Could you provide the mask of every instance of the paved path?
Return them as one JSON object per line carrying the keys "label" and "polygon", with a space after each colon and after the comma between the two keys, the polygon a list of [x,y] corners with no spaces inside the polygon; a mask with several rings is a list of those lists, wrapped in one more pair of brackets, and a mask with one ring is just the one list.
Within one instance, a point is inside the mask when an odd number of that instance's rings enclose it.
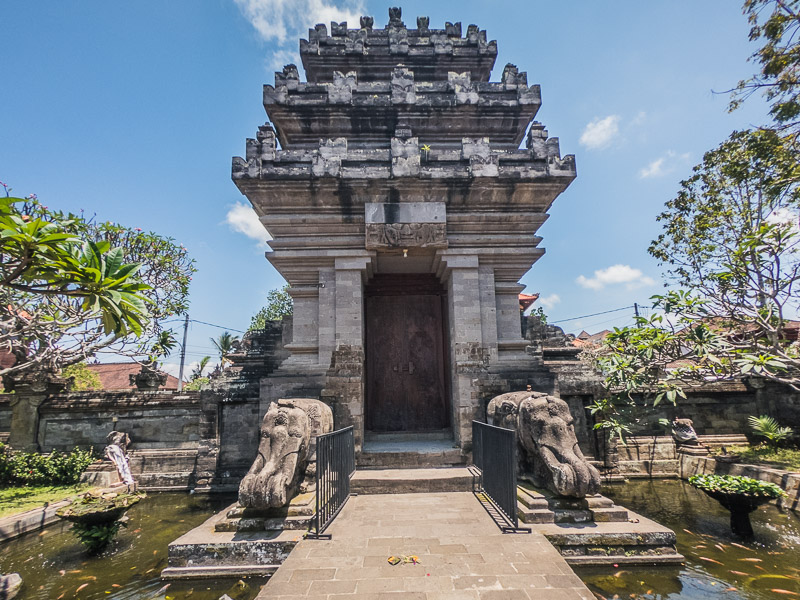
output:
{"label": "paved path", "polygon": [[[328,530],[333,540],[302,540],[259,594],[258,599],[283,600],[306,598],[321,600],[478,600],[595,600],[593,596],[560,555],[541,534],[503,534],[471,493],[454,492],[448,493],[366,495],[352,497]],[[393,555],[417,555],[422,563],[390,565],[386,559]]]}

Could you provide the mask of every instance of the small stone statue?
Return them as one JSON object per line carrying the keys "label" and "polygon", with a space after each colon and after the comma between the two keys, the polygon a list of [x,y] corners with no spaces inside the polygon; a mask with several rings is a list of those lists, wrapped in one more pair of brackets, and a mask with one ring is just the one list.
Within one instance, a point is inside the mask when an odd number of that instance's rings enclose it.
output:
{"label": "small stone statue", "polygon": [[111,431],[106,438],[107,445],[104,450],[105,455],[115,466],[122,482],[127,486],[136,485],[130,469],[127,454],[128,447],[131,442],[129,435],[127,433],[116,431]]}
{"label": "small stone statue", "polygon": [[363,29],[372,30],[374,23],[374,18],[370,16],[360,16],[360,27]]}
{"label": "small stone statue", "polygon": [[417,28],[420,29],[425,30],[429,29],[429,23],[430,21],[428,16],[420,16],[418,17],[417,18]]}
{"label": "small stone statue", "polygon": [[693,421],[690,419],[682,419],[676,417],[672,423],[672,437],[680,444],[699,444],[699,442],[697,434],[693,427]]}
{"label": "small stone statue", "polygon": [[[262,421],[258,454],[252,466],[240,484],[239,493],[239,504],[245,508],[260,509],[275,508],[287,505],[300,489],[304,478],[313,475],[316,464],[316,449],[314,443],[316,436],[333,431],[333,416],[329,407],[318,399],[294,398],[281,400],[271,404]],[[310,482],[305,482],[305,487],[309,488]]]}
{"label": "small stone statue", "polygon": [[561,496],[580,498],[598,493],[600,486],[600,473],[586,459],[579,448],[573,425],[573,418],[566,402],[553,396],[538,392],[525,391],[503,394],[492,399],[487,408],[489,424],[516,430],[519,449],[519,469],[520,475],[531,480],[534,485],[544,487]]}

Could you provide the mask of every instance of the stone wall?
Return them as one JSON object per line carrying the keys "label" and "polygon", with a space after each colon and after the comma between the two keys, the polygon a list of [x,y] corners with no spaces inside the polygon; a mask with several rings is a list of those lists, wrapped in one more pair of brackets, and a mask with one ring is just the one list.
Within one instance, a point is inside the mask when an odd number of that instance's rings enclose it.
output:
{"label": "stone wall", "polygon": [[6,442],[10,431],[12,412],[10,402],[12,395],[10,394],[0,394],[0,442]]}

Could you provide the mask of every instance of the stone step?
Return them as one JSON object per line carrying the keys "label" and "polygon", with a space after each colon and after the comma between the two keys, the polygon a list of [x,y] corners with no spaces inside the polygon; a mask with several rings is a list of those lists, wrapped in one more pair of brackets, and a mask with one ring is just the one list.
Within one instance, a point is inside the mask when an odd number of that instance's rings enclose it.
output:
{"label": "stone step", "polygon": [[554,523],[573,523],[577,524],[582,523],[588,523],[592,522],[593,513],[588,510],[566,509],[554,509],[552,511],[554,515]]}
{"label": "stone step", "polygon": [[431,468],[458,466],[466,466],[466,457],[463,457],[459,449],[451,449],[440,452],[421,452],[407,451],[391,452],[387,451],[377,452],[362,451],[357,457],[356,463],[359,469],[408,469]]}
{"label": "stone step", "polygon": [[294,530],[307,530],[313,520],[313,516],[290,516],[288,517],[279,517],[271,518],[267,517],[249,518],[227,518],[215,524],[215,531],[222,532],[232,532],[239,531],[244,532],[267,531]]}
{"label": "stone step", "polygon": [[590,527],[585,528],[580,525],[546,524],[535,526],[533,530],[542,534],[554,545],[569,564],[594,565],[623,564],[673,564],[682,562],[684,558],[675,550],[675,534],[670,530],[635,513],[628,513],[636,522],[605,522],[597,521]]}
{"label": "stone step", "polygon": [[351,494],[386,494],[409,493],[448,492],[467,492],[472,491],[473,477],[465,467],[447,467],[443,468],[385,469],[357,470],[351,480]]}
{"label": "stone step", "polygon": [[621,507],[613,506],[611,507],[590,509],[593,516],[593,521],[598,522],[627,522],[629,518],[628,511]]}
{"label": "stone step", "polygon": [[554,523],[555,517],[554,512],[546,508],[529,508],[521,504],[518,508],[518,516],[521,521],[527,524],[531,524]]}

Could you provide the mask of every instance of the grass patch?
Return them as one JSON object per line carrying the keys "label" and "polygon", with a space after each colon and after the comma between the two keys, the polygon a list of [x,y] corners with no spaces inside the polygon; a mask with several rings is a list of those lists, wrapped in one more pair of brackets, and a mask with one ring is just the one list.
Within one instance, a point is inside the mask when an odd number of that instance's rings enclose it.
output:
{"label": "grass patch", "polygon": [[737,446],[728,448],[729,452],[739,454],[742,463],[764,465],[774,467],[790,471],[800,471],[800,449],[780,448],[775,449],[764,446]]}
{"label": "grass patch", "polygon": [[77,484],[76,485],[52,486],[0,487],[0,518],[40,507],[47,503],[52,503],[60,501],[86,491],[92,487],[88,484]]}

